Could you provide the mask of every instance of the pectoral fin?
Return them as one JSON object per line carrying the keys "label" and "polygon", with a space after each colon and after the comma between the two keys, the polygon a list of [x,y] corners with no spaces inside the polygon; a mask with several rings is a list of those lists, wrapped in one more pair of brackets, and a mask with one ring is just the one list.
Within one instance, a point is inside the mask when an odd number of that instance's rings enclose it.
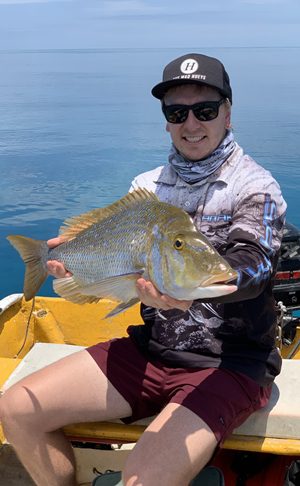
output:
{"label": "pectoral fin", "polygon": [[136,287],[135,285],[136,281],[140,276],[142,274],[133,273],[135,274],[129,274],[111,277],[109,277],[98,282],[84,286],[81,289],[82,294],[87,295],[91,295],[112,300],[123,302],[128,302],[133,298],[137,297]]}

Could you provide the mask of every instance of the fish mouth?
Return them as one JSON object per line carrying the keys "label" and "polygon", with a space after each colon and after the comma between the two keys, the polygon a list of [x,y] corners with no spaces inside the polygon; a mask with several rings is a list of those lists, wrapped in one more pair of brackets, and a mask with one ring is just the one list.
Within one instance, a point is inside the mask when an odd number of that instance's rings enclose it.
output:
{"label": "fish mouth", "polygon": [[202,287],[214,286],[227,284],[231,282],[236,279],[238,275],[236,271],[233,270],[229,272],[222,272],[222,273],[211,276],[203,282],[201,284]]}

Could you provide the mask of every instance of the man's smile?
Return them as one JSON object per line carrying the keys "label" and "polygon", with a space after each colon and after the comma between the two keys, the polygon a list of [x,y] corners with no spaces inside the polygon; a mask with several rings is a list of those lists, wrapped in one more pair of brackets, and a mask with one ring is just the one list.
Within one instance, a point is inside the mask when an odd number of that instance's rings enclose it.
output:
{"label": "man's smile", "polygon": [[202,136],[183,136],[183,139],[190,143],[198,143],[200,142],[205,138],[207,137],[204,135]]}

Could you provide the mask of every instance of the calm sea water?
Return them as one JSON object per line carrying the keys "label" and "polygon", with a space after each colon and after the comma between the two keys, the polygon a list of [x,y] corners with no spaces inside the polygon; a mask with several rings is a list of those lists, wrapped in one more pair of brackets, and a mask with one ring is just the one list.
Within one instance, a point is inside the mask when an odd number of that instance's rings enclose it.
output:
{"label": "calm sea water", "polygon": [[[81,213],[95,207],[105,206],[125,194],[134,175],[162,164],[166,161],[170,143],[158,102],[150,94],[151,87],[160,79],[162,67],[173,58],[187,52],[180,49],[93,50],[0,51],[0,263],[0,298],[12,293],[22,291],[24,264],[5,238],[9,234],[21,234],[43,239],[55,236],[62,221],[67,217]],[[300,130],[299,95],[300,79],[300,48],[236,48],[204,49],[193,47],[189,52],[201,52],[218,57],[225,63],[231,76],[234,97],[233,104],[233,124],[237,140],[254,158],[271,171],[280,183],[288,205],[288,220],[300,227],[299,199],[300,175]],[[50,278],[39,294],[52,295]]]}

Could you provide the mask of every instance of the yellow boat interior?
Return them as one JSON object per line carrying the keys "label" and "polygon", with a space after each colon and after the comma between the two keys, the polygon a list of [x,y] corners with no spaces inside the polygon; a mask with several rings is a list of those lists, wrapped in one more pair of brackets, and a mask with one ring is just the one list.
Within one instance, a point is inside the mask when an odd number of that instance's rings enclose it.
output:
{"label": "yellow boat interior", "polygon": [[[2,306],[0,318],[0,384],[2,389],[23,376],[19,370],[26,374],[80,348],[115,337],[125,336],[128,325],[141,323],[138,305],[114,317],[105,319],[105,315],[116,305],[111,301],[103,300],[96,304],[76,305],[59,298],[37,297],[28,303],[18,294],[6,308]],[[262,412],[257,412],[224,443],[223,448],[242,450],[251,450],[284,454],[300,453],[300,394],[294,392],[300,389],[300,359],[300,329],[297,328],[293,341],[282,347],[283,365],[282,372],[275,381],[270,406]],[[66,433],[73,438],[95,441],[130,442],[136,441],[145,428],[145,424],[124,425],[120,423],[103,423],[99,424],[81,424],[66,428]],[[0,440],[6,440],[1,431]]]}
{"label": "yellow boat interior", "polygon": [[[0,388],[1,392],[26,375],[64,356],[89,345],[115,337],[125,336],[128,325],[141,323],[138,304],[117,316],[105,319],[105,315],[114,308],[115,303],[104,299],[96,304],[76,305],[60,298],[38,297],[28,302],[23,299],[22,294],[15,294],[0,301]],[[296,327],[291,339],[279,339],[283,361],[282,373],[275,380],[269,405],[263,410],[255,413],[224,442],[221,448],[229,450],[271,453],[277,455],[300,456],[300,327]],[[65,433],[73,442],[99,444],[123,444],[136,442],[151,419],[152,418],[129,425],[118,422],[75,424],[65,428]],[[0,426],[0,447],[7,442]]]}

